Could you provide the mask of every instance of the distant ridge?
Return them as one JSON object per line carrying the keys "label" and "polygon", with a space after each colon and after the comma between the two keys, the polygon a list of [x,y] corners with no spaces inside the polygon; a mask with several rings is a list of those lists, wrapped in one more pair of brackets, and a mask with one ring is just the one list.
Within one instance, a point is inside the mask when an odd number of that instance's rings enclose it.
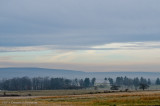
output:
{"label": "distant ridge", "polygon": [[0,78],[5,78],[20,77],[26,76],[31,77],[66,77],[64,78],[68,77],[67,78],[69,77],[74,78],[75,75],[75,78],[77,74],[78,76],[81,75],[85,74],[85,72],[77,71],[70,70],[58,69],[52,69],[42,68],[26,67],[21,68],[19,67],[10,67],[8,68],[0,68]]}
{"label": "distant ridge", "polygon": [[11,67],[9,68],[0,68],[0,79],[6,78],[21,77],[27,76],[30,77],[60,77],[72,79],[76,78],[81,79],[79,78],[84,78],[88,77],[90,78],[97,77],[95,78],[99,81],[103,81],[105,77],[109,77],[114,78],[118,76],[126,76],[130,78],[138,77],[151,78],[151,80],[155,80],[158,77],[160,77],[160,73],[158,72],[87,72],[71,70],[59,69],[52,69],[42,68],[26,67],[21,68],[19,67]]}

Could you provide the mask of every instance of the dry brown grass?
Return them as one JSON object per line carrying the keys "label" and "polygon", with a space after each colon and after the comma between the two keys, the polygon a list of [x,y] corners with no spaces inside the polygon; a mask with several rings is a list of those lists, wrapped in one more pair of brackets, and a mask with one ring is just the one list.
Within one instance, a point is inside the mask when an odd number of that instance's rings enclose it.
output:
{"label": "dry brown grass", "polygon": [[[142,91],[140,92],[125,92],[109,93],[91,94],[75,95],[57,96],[45,96],[23,97],[5,98],[0,98],[0,104],[3,106],[4,106],[4,104],[5,102],[9,104],[5,104],[7,106],[38,106],[36,105],[41,106],[85,106],[96,105],[94,106],[101,105],[105,106],[110,105],[160,105],[160,91]],[[26,104],[30,102],[35,102],[38,104]],[[12,104],[15,102],[19,102],[22,104]]]}

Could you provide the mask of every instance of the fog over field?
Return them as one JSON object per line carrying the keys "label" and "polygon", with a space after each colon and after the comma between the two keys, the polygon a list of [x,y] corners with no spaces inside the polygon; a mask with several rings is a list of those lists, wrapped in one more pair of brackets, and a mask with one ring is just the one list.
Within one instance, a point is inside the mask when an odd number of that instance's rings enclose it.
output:
{"label": "fog over field", "polygon": [[97,84],[98,82],[102,83],[104,82],[104,78],[113,78],[115,82],[117,76],[118,77],[124,77],[126,76],[130,78],[134,78],[138,77],[139,78],[143,77],[148,79],[149,77],[153,83],[154,84],[156,79],[159,78],[160,74],[159,72],[86,72],[73,70],[55,69],[36,68],[35,68],[0,68],[0,79],[9,79],[18,77],[21,78],[26,76],[32,78],[36,77],[40,77],[59,78],[63,78],[72,79],[72,80],[77,78],[78,79],[90,78],[90,79],[95,77],[96,79]]}

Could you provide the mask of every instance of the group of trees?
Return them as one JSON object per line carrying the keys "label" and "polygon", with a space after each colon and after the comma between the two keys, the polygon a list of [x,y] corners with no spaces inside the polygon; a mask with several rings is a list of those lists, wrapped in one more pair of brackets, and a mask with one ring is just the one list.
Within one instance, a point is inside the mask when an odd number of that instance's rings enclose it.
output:
{"label": "group of trees", "polygon": [[[96,78],[91,78],[93,79],[88,78],[82,79],[75,79],[71,80],[71,79],[58,78],[54,78],[44,77],[45,78],[39,77],[32,78],[26,77],[21,77],[23,78],[18,78],[6,79],[0,80],[0,90],[46,90],[63,89],[79,89],[91,87],[95,86]],[[105,82],[108,82],[111,87],[112,90],[117,90],[121,87],[125,87],[126,89],[130,88],[134,88],[133,87],[137,90],[138,88],[143,90],[147,88],[151,85],[151,81],[150,79],[142,78],[144,77],[139,78],[137,77],[132,79],[125,76],[126,77],[116,77],[115,79],[109,78],[104,78]],[[158,77],[155,82],[156,85],[160,85],[160,80]]]}
{"label": "group of trees", "polygon": [[71,79],[58,78],[54,78],[44,77],[46,78],[39,77],[33,78],[23,77],[21,78],[4,79],[0,81],[0,89],[3,90],[46,90],[63,89],[76,89],[85,88],[89,87],[94,86],[96,79],[94,78],[91,79],[87,78],[78,80],[80,79],[69,80]]}
{"label": "group of trees", "polygon": [[157,78],[155,83],[156,85],[160,85],[160,79],[158,78]]}
{"label": "group of trees", "polygon": [[[151,86],[151,80],[150,79],[146,79],[142,77],[140,78],[137,77],[133,79],[129,78],[125,76],[126,77],[116,77],[116,78],[115,82],[112,78],[108,78],[108,79],[109,82],[112,87],[111,88],[111,89],[115,89],[113,88],[117,89],[122,86],[129,88],[130,88],[134,86],[134,87],[137,91],[138,87],[139,89],[143,89],[144,87],[142,86],[145,86],[145,88],[149,87],[150,84]],[[107,78],[103,79],[106,80]]]}

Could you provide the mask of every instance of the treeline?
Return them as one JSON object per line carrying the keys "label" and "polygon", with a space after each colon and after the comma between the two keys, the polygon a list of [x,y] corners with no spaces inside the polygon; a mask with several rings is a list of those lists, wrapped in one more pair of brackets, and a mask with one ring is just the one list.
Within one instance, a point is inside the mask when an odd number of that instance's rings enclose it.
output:
{"label": "treeline", "polygon": [[85,88],[89,87],[94,86],[96,80],[95,78],[89,79],[91,78],[79,79],[81,80],[77,79],[72,80],[70,79],[58,78],[54,78],[44,77],[46,78],[39,77],[33,78],[24,77],[20,78],[4,79],[0,81],[0,89],[3,90],[10,90],[14,91],[21,90],[48,90],[65,89],[78,89]]}
{"label": "treeline", "polygon": [[160,85],[160,78],[157,78],[155,83],[156,85]]}
{"label": "treeline", "polygon": [[[82,79],[76,79],[70,80],[72,79],[58,78],[40,77],[31,78],[27,77],[21,77],[23,78],[18,78],[6,79],[0,80],[0,90],[10,90],[14,91],[21,90],[50,90],[67,89],[80,89],[92,87],[96,88],[100,85],[95,85],[96,79],[97,78],[91,78],[93,79],[88,78]],[[139,89],[143,89],[143,90],[147,88],[152,84],[160,85],[160,80],[158,77],[154,83],[150,81],[152,80],[144,78],[143,77],[139,78],[138,77],[134,78],[122,77],[116,77],[115,79],[111,78],[104,78],[105,83],[106,83],[112,87],[110,88],[112,91],[112,88],[115,89],[122,87],[130,89],[131,88]]]}
{"label": "treeline", "polygon": [[138,77],[131,79],[133,78],[129,78],[125,76],[126,77],[116,77],[115,81],[111,78],[104,78],[105,81],[108,80],[111,86],[112,85],[122,87],[122,86],[125,87],[130,88],[135,87],[135,89],[138,89],[140,85],[149,85],[147,86],[151,85],[151,80],[150,79],[142,78],[144,77],[138,78]]}

